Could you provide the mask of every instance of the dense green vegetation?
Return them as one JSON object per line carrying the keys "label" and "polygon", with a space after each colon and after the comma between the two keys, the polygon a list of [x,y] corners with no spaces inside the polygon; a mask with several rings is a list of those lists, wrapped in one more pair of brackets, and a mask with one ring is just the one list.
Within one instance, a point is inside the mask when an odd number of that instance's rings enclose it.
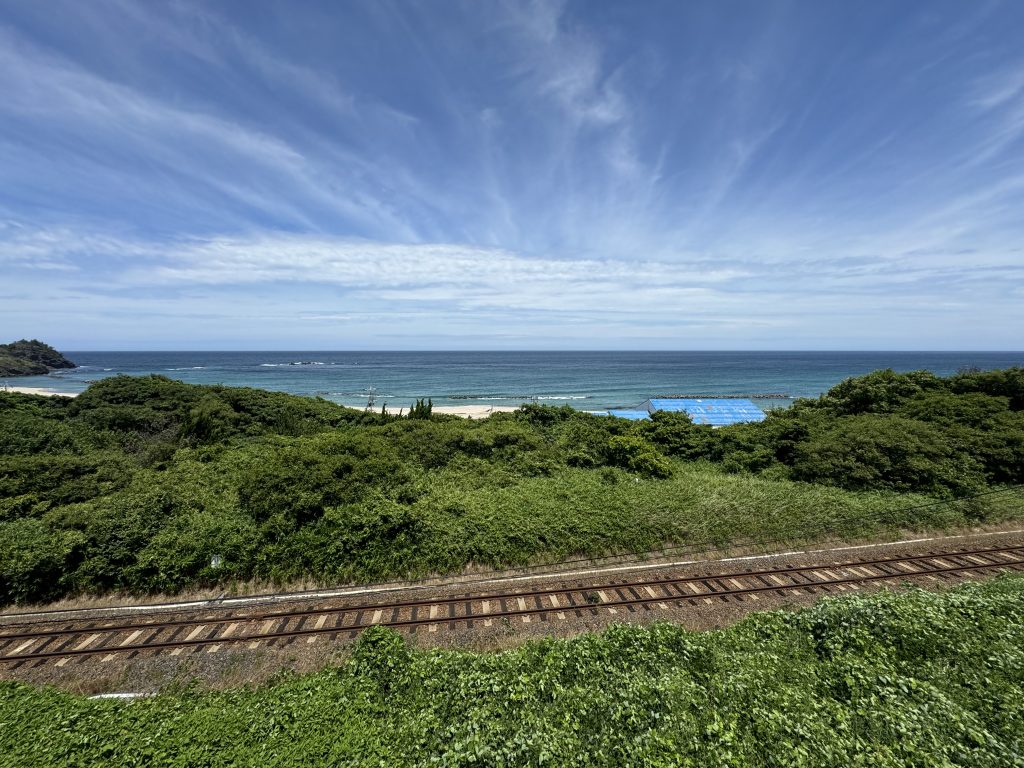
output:
{"label": "dense green vegetation", "polygon": [[44,375],[52,370],[67,368],[74,368],[75,364],[66,358],[51,346],[37,340],[23,340],[7,344],[0,344],[0,377],[28,375]]}
{"label": "dense green vegetation", "polygon": [[14,766],[292,766],[296,765],[595,766],[963,766],[972,768],[1020,765],[1024,744],[1024,581],[1019,577],[963,586],[944,595],[917,591],[828,600],[798,613],[759,613],[726,630],[697,634],[669,624],[612,628],[599,635],[535,642],[498,654],[413,650],[389,629],[365,632],[345,666],[258,689],[175,693],[130,702],[92,701],[55,690],[0,683],[0,764]]}
{"label": "dense green vegetation", "polygon": [[74,399],[0,394],[0,603],[40,601],[77,593],[169,591],[246,579],[372,580],[459,570],[471,564],[500,566],[679,545],[705,545],[866,534],[893,528],[937,527],[1023,516],[1020,494],[988,495],[966,503],[921,505],[1024,482],[1024,368],[968,373],[944,379],[923,372],[900,374],[884,371],[842,383],[825,395],[770,414],[767,421],[715,430],[691,424],[685,416],[659,413],[651,422],[632,422],[537,405],[477,422],[435,415],[420,401],[412,418],[358,412],[329,402],[252,389],[192,386],[160,377],[105,379]]}

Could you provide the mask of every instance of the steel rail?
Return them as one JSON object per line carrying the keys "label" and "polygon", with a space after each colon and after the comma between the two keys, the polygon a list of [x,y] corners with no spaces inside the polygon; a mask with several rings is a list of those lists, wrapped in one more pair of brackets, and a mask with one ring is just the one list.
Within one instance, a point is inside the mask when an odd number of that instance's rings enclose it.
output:
{"label": "steel rail", "polygon": [[[709,579],[745,578],[771,575],[794,574],[824,569],[839,569],[851,567],[869,567],[899,562],[911,562],[939,557],[1009,553],[1024,549],[1023,544],[976,549],[963,552],[944,552],[849,561],[837,563],[742,571],[624,582],[611,582],[584,587],[567,586],[516,592],[471,593],[442,597],[313,608],[211,617],[182,619],[159,622],[142,622],[89,626],[79,626],[15,633],[0,633],[0,641],[61,636],[100,632],[106,634],[140,629],[144,630],[299,618],[329,614],[342,614],[367,611],[437,606],[476,600],[499,600],[513,598],[529,598],[583,591],[595,591],[699,582]],[[200,612],[205,613],[218,608],[213,607]],[[232,610],[226,607],[218,610]]]}
{"label": "steel rail", "polygon": [[[320,609],[274,617],[292,619],[332,613],[341,617],[356,611],[356,623],[348,626],[325,626],[221,637],[209,637],[85,648],[39,651],[0,657],[0,661],[15,662],[245,642],[251,642],[346,632],[357,632],[375,625],[403,628],[530,616],[551,613],[590,611],[595,614],[598,609],[664,603],[680,604],[701,599],[719,598],[723,600],[761,593],[810,592],[836,586],[877,581],[907,580],[929,576],[996,569],[1009,570],[1024,567],[1024,559],[966,565],[940,566],[929,564],[926,570],[896,573],[884,573],[818,581],[785,584],[728,587],[718,590],[705,583],[706,592],[687,594],[623,598],[620,590],[638,587],[673,586],[689,583],[768,576],[793,576],[809,571],[826,571],[869,567],[900,562],[905,563],[1022,551],[1024,546],[1016,546],[954,552],[944,552],[898,558],[887,558],[729,574],[710,575],[621,584],[612,584],[495,595],[469,595],[456,598],[337,609]],[[542,606],[472,613],[472,603],[496,599],[502,606],[506,600],[577,594],[584,596],[605,590],[618,592],[620,599],[577,604]],[[121,628],[87,627],[65,632],[70,635],[111,634],[127,629],[159,631],[170,627],[157,624],[141,624]],[[397,619],[397,611],[404,607],[419,608],[428,606],[449,608],[449,616],[433,615],[428,618]],[[391,609],[393,618],[360,623],[360,615],[374,609]],[[198,619],[172,625],[201,627],[224,622]],[[29,636],[3,636],[0,640],[43,639],[45,635],[37,633]],[[469,612],[460,616],[451,615],[451,608],[459,603],[466,604]],[[248,623],[267,619],[235,616],[234,623]]]}
{"label": "steel rail", "polygon": [[[411,581],[369,582],[336,589],[373,590],[382,593],[453,586],[469,586],[508,579],[532,577],[540,578],[555,578],[562,574],[559,568],[584,564],[599,566],[603,564],[645,567],[657,559],[709,552],[713,542],[670,546],[657,550],[634,551],[587,558],[576,558],[553,562],[507,568],[476,578],[457,577],[455,581],[437,581],[443,576]],[[1024,492],[1024,484],[1018,484],[965,496],[884,510],[879,512],[894,515],[942,505],[949,505],[997,495]],[[49,614],[64,614],[89,613],[107,610],[122,610],[120,606],[105,606],[29,611],[0,614],[0,621],[10,618],[33,617],[35,621],[18,623],[50,623],[58,620],[37,618]],[[234,596],[228,599],[269,602],[279,600],[283,597],[294,600],[317,597],[333,588],[325,587],[311,590],[252,594],[244,596]],[[216,605],[222,597],[191,601],[181,609],[227,609],[231,607]],[[178,612],[179,601],[141,605],[133,608],[160,609],[154,616]],[[765,541],[735,541],[730,546],[753,546],[758,547],[780,544],[791,544],[796,540],[779,538]],[[902,542],[880,542],[878,546],[888,546]],[[767,551],[757,556],[770,558],[774,553]],[[999,530],[978,535],[1000,535]],[[867,519],[879,521],[879,515],[875,514]]]}

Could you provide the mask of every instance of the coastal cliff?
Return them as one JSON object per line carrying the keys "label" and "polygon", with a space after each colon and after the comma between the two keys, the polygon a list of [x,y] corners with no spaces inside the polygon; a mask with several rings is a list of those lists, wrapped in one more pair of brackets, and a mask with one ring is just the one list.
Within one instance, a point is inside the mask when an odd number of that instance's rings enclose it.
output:
{"label": "coastal cliff", "polygon": [[0,344],[0,377],[8,377],[32,375],[42,375],[58,369],[74,368],[76,365],[51,346],[37,340],[22,340],[8,344]]}

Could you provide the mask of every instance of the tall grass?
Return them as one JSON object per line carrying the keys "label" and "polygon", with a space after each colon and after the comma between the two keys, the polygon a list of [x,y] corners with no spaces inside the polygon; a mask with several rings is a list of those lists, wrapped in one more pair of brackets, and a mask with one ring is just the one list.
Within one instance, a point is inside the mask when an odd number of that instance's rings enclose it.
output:
{"label": "tall grass", "polygon": [[434,572],[452,572],[475,566],[504,567],[677,548],[694,551],[733,547],[775,547],[824,541],[886,537],[909,531],[931,531],[1024,518],[1024,493],[987,494],[969,502],[941,501],[921,495],[878,492],[860,492],[758,476],[725,473],[711,464],[675,462],[673,477],[666,480],[641,479],[618,470],[593,471],[569,468],[551,476],[494,478],[473,465],[451,468],[424,477],[424,494],[411,506],[410,513],[420,525],[421,534],[401,555],[399,572],[355,555],[348,563],[351,577],[421,576]]}

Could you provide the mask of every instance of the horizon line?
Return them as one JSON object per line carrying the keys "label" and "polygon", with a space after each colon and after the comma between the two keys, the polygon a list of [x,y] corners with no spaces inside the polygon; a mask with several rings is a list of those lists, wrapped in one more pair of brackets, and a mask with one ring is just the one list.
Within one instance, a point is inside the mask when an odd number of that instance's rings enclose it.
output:
{"label": "horizon line", "polygon": [[910,353],[915,354],[1024,354],[1024,349],[799,349],[738,349],[582,349],[576,348],[554,349],[509,348],[501,349],[315,349],[294,348],[240,349],[185,349],[157,348],[107,349],[63,348],[61,352],[76,353],[272,353],[308,352],[313,353],[351,353],[428,354],[455,353],[506,353],[513,352],[558,354],[571,353],[660,353],[665,354],[688,353],[823,353],[827,354],[846,353],[853,354],[868,353],[877,354],[881,353],[892,354]]}

